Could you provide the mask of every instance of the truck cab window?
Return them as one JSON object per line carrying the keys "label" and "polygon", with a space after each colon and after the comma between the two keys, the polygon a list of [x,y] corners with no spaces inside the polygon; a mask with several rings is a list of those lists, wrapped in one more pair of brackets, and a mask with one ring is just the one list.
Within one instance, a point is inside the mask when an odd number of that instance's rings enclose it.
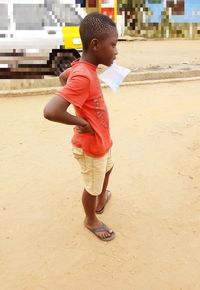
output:
{"label": "truck cab window", "polygon": [[8,30],[9,28],[9,26],[10,22],[9,24],[8,13],[8,8],[7,4],[0,4],[0,30]]}

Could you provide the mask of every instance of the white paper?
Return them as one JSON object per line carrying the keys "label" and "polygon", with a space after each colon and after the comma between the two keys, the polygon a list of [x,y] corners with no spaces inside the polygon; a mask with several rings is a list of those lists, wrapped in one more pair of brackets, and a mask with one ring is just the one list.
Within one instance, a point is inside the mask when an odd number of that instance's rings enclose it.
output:
{"label": "white paper", "polygon": [[123,81],[126,76],[130,73],[130,69],[117,65],[114,63],[105,71],[103,73],[99,74],[99,78],[109,86],[112,90],[116,91],[120,85]]}

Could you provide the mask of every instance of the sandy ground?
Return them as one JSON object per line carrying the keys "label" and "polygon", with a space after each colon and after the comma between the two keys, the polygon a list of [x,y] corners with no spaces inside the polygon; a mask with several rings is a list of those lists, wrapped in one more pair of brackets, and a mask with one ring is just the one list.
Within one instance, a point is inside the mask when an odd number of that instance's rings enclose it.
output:
{"label": "sandy ground", "polygon": [[199,93],[200,81],[191,82],[125,87],[120,88],[116,94],[109,89],[104,90],[110,113],[112,135],[114,142],[115,168],[108,188],[114,193],[101,219],[116,231],[116,239],[109,243],[101,242],[86,229],[82,225],[84,215],[81,203],[82,182],[77,162],[72,158],[70,140],[72,131],[70,127],[49,122],[42,117],[42,111],[50,96],[43,96],[0,99],[0,128],[1,136],[0,153],[1,175],[0,190],[1,196],[0,217],[1,221],[0,242],[0,290],[123,290],[200,290],[199,274],[200,270],[200,187],[199,183],[200,175],[200,102]]}
{"label": "sandy ground", "polygon": [[120,65],[125,66],[132,69],[141,68],[151,67],[156,66],[167,66],[170,64],[179,64],[183,62],[194,64],[200,64],[200,55],[199,50],[200,44],[200,40],[150,40],[146,41],[138,41],[122,42],[118,42],[118,54],[116,62]]}

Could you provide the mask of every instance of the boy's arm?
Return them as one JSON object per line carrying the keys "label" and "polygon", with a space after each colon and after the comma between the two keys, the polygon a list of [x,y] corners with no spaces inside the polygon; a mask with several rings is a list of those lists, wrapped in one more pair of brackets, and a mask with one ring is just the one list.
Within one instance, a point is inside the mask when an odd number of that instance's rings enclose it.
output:
{"label": "boy's arm", "polygon": [[59,75],[59,79],[62,86],[66,85],[67,81],[67,75],[65,70],[64,72],[63,72]]}
{"label": "boy's arm", "polygon": [[69,125],[76,125],[78,128],[78,132],[81,133],[89,133],[94,134],[94,132],[91,126],[88,121],[83,118],[80,118],[73,115],[72,115],[66,111],[70,105],[70,103],[65,99],[59,96],[54,96],[47,104],[44,109],[44,117],[49,120]]}

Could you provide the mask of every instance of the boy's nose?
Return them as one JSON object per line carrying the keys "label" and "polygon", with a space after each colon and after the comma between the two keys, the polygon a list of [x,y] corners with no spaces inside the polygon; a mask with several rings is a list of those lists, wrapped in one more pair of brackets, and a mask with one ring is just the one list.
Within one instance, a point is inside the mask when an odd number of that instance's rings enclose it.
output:
{"label": "boy's nose", "polygon": [[118,51],[116,47],[115,49],[115,55],[119,54],[118,53]]}

